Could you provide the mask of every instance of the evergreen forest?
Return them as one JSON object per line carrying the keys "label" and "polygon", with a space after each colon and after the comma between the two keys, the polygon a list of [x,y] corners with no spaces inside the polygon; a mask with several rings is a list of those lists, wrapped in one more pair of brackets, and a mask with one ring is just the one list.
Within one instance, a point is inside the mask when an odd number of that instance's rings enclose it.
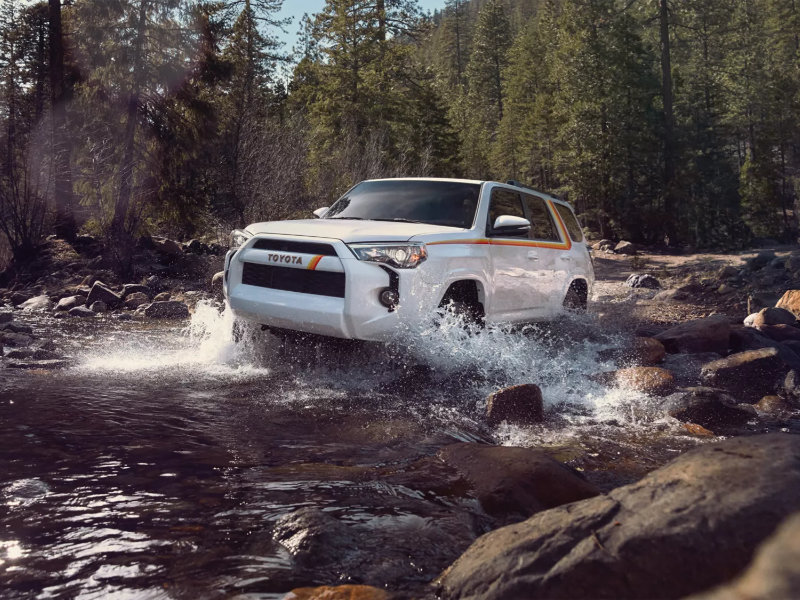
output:
{"label": "evergreen forest", "polygon": [[[440,11],[423,14],[415,0],[326,0],[323,10],[292,24],[279,20],[280,0],[0,0],[0,260],[27,260],[50,233],[69,239],[82,232],[102,237],[121,247],[143,235],[159,233],[180,238],[220,236],[249,222],[309,216],[363,178],[429,176],[518,181],[564,197],[574,205],[586,228],[597,236],[673,246],[735,248],[760,237],[793,242],[797,236],[796,207],[800,193],[800,0],[447,0]],[[294,49],[280,48],[278,33],[301,29]]]}

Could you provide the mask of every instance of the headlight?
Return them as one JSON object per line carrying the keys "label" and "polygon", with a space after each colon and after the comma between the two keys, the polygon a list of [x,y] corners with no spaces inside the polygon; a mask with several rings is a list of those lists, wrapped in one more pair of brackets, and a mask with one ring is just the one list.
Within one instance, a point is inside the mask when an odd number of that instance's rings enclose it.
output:
{"label": "headlight", "polygon": [[359,260],[381,263],[398,268],[415,268],[427,258],[427,251],[425,245],[421,243],[413,244],[354,244],[349,246]]}
{"label": "headlight", "polygon": [[236,229],[231,232],[231,236],[230,245],[231,249],[236,249],[242,246],[247,240],[251,238],[253,234],[250,233],[245,230]]}

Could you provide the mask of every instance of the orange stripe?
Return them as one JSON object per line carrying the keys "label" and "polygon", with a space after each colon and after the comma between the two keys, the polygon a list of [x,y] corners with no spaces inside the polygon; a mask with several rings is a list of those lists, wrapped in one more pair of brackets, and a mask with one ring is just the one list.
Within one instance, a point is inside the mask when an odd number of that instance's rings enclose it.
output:
{"label": "orange stripe", "polygon": [[317,255],[312,258],[307,267],[308,270],[315,270],[321,260],[324,256],[325,255]]}
{"label": "orange stripe", "polygon": [[571,239],[567,232],[566,227],[558,211],[551,200],[547,200],[549,205],[552,213],[556,216],[563,239],[566,240],[567,250],[571,249],[572,245]]}

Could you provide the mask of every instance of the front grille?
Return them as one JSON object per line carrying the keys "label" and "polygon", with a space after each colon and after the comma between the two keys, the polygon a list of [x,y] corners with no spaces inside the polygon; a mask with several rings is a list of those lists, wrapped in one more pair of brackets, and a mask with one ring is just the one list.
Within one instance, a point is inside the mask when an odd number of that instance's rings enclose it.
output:
{"label": "front grille", "polygon": [[242,283],[259,287],[317,295],[345,298],[345,273],[292,268],[244,262],[243,267]]}
{"label": "front grille", "polygon": [[337,256],[336,252],[333,246],[327,243],[309,242],[276,239],[260,238],[251,246],[256,249],[280,251],[309,254],[328,256]]}

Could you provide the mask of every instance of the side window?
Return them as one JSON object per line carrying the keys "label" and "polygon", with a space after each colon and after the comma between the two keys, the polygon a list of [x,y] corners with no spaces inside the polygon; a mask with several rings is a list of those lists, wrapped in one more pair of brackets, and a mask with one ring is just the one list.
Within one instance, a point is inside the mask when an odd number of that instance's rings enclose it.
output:
{"label": "side window", "polygon": [[497,217],[504,215],[518,216],[523,218],[525,217],[520,198],[518,193],[504,188],[495,188],[492,193],[487,224],[487,233],[490,231]]}
{"label": "side window", "polygon": [[571,239],[575,242],[582,242],[584,238],[583,233],[577,220],[572,211],[566,206],[559,203],[554,203],[554,205],[565,225]]}
{"label": "side window", "polygon": [[560,237],[554,223],[552,215],[543,199],[539,197],[525,194],[524,197],[529,214],[529,219],[531,223],[530,238],[535,240],[556,241],[560,241]]}

